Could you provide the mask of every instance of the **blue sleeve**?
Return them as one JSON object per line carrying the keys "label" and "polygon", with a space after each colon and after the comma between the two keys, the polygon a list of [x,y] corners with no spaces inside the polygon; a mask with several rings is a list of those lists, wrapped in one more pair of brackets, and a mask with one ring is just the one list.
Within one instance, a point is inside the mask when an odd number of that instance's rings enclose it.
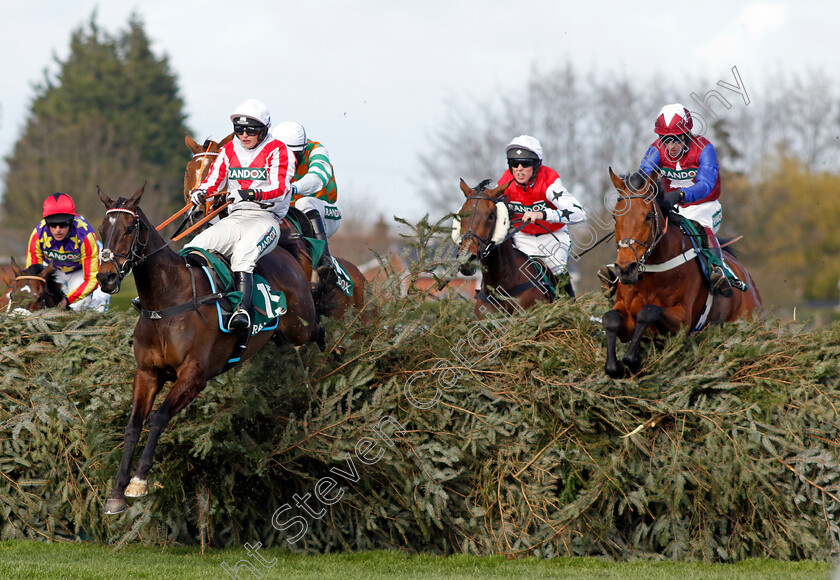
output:
{"label": "blue sleeve", "polygon": [[648,149],[643,158],[641,163],[640,170],[647,175],[650,175],[652,171],[658,170],[660,163],[660,157],[659,150],[655,147],[652,144]]}
{"label": "blue sleeve", "polygon": [[714,187],[718,177],[719,171],[719,166],[717,156],[713,145],[707,144],[699,156],[699,164],[696,178],[693,185],[682,190],[685,195],[685,203],[692,203],[702,199],[709,195]]}

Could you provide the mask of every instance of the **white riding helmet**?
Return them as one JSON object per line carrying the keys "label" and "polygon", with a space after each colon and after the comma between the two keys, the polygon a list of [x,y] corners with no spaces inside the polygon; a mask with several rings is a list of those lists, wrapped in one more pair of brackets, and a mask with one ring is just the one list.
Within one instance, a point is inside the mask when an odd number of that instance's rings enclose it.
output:
{"label": "white riding helmet", "polygon": [[292,151],[302,151],[307,143],[306,133],[304,127],[299,123],[292,121],[285,121],[278,124],[273,133],[275,137],[287,145]]}
{"label": "white riding helmet", "polygon": [[532,158],[533,156],[527,154],[527,152],[532,152],[541,163],[543,159],[543,150],[539,141],[534,137],[527,135],[520,135],[512,140],[505,149],[507,159],[517,159]]}
{"label": "white riding helmet", "polygon": [[254,121],[269,128],[271,124],[270,112],[266,105],[258,99],[251,98],[241,102],[230,116],[230,120],[235,124],[246,125],[253,125]]}

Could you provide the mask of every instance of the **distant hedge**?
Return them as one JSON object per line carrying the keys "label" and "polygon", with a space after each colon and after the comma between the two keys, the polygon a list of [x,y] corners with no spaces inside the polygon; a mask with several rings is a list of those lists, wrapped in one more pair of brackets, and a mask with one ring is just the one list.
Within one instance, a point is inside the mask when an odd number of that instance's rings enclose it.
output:
{"label": "distant hedge", "polygon": [[348,351],[339,362],[312,346],[298,351],[269,344],[258,358],[216,380],[166,429],[150,474],[151,492],[118,517],[101,513],[119,460],[134,366],[129,340],[136,316],[130,313],[72,315],[53,312],[25,319],[0,319],[0,538],[232,545],[257,542],[316,552],[387,548],[418,552],[554,556],[593,555],[734,561],[752,557],[828,560],[838,552],[840,509],[840,368],[840,324],[812,332],[764,318],[649,342],[644,375],[615,381],[603,376],[604,338],[597,320],[607,304],[591,296],[536,308],[517,316],[477,323],[464,300],[430,302],[414,296],[385,300],[375,317],[329,322],[331,342],[341,341]]}

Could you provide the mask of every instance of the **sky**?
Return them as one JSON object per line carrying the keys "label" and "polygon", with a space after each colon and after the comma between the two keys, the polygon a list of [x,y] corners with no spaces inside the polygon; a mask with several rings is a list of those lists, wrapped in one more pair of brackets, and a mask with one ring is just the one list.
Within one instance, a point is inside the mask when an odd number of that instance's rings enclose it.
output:
{"label": "sky", "polygon": [[[431,209],[418,193],[416,183],[423,176],[418,156],[432,154],[432,136],[445,131],[446,111],[452,102],[482,103],[499,94],[521,92],[533,70],[548,71],[571,62],[577,70],[605,75],[627,75],[646,83],[656,73],[685,83],[684,93],[673,97],[687,105],[691,91],[700,94],[717,87],[692,86],[687,79],[704,77],[734,83],[732,68],[736,66],[751,99],[778,72],[795,74],[818,68],[840,80],[835,2],[774,0],[746,2],[712,0],[693,4],[643,0],[632,2],[533,0],[521,3],[495,0],[426,0],[414,3],[391,0],[286,2],[282,1],[158,0],[97,2],[90,0],[33,0],[4,4],[0,38],[0,157],[8,157],[29,113],[36,83],[59,69],[54,60],[68,57],[71,32],[88,23],[95,9],[98,26],[114,36],[125,29],[131,13],[139,14],[156,56],[166,55],[184,98],[188,124],[199,143],[206,137],[220,138],[230,132],[229,115],[239,102],[253,96],[267,103],[275,123],[289,119],[303,123],[310,138],[323,143],[330,152],[339,188],[339,205],[347,214],[397,216],[415,220]],[[651,124],[663,103],[651,103]],[[458,188],[453,183],[453,206],[458,203]]]}

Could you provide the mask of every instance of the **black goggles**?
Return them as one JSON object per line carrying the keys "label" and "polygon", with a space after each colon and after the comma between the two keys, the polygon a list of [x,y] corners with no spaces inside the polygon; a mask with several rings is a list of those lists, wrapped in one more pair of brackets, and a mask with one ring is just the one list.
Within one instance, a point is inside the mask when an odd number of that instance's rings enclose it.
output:
{"label": "black goggles", "polygon": [[238,125],[234,124],[234,133],[238,135],[246,134],[249,136],[254,136],[260,134],[261,128],[251,126],[243,125]]}
{"label": "black goggles", "polygon": [[685,141],[682,136],[674,135],[667,135],[660,138],[663,144],[679,143],[683,144]]}
{"label": "black goggles", "polygon": [[54,227],[63,228],[68,228],[72,225],[72,221],[64,221],[60,222],[54,222],[48,223],[49,227],[56,228]]}
{"label": "black goggles", "polygon": [[509,168],[513,169],[521,165],[522,167],[527,168],[534,167],[538,161],[531,159],[509,159],[508,164]]}

